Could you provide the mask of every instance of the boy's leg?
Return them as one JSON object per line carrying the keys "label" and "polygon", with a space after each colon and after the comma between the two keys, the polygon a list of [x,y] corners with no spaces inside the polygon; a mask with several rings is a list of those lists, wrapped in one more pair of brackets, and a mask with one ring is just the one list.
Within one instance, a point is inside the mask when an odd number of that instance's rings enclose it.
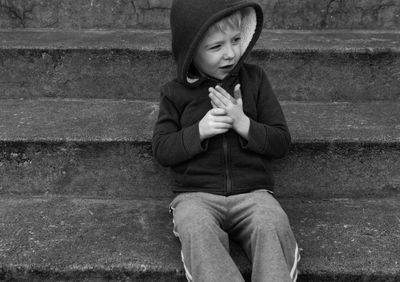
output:
{"label": "boy's leg", "polygon": [[170,207],[173,212],[174,228],[174,234],[180,239],[182,247],[182,259],[188,281],[201,282],[199,281],[209,282],[213,281],[226,282],[244,281],[237,267],[230,256],[229,251],[229,239],[227,234],[222,228],[226,210],[226,198],[219,196],[206,193],[186,193],[177,196],[172,202]]}
{"label": "boy's leg", "polygon": [[297,277],[297,263],[300,258],[297,244],[289,224],[287,216],[277,201],[270,193],[265,190],[260,190],[249,193],[228,197],[230,206],[229,221],[231,228],[229,231],[233,239],[238,242],[243,248],[252,262],[252,281],[257,282],[261,281],[282,282],[296,281]]}

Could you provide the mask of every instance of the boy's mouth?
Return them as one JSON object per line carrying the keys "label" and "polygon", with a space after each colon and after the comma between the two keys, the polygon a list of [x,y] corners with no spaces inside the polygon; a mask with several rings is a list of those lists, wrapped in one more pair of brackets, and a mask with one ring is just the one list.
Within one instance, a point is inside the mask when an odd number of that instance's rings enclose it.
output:
{"label": "boy's mouth", "polygon": [[230,64],[232,65],[228,65],[220,67],[220,69],[228,70],[233,68],[234,66],[234,64]]}

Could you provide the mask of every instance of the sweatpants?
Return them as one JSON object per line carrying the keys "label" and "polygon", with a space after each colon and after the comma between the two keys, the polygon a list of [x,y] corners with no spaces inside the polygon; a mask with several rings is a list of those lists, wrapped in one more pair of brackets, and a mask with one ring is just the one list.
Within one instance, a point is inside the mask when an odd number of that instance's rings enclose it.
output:
{"label": "sweatpants", "polygon": [[286,214],[277,201],[267,190],[258,190],[251,192],[228,197],[198,192],[178,194],[170,204],[170,210],[173,214],[174,233],[180,240],[182,249],[181,254],[187,280],[197,282],[227,282],[244,281],[243,277],[230,255],[229,250],[229,238],[233,239],[242,247],[252,264],[252,274],[251,278],[253,282],[291,282],[297,280],[297,264],[300,259],[298,247]]}

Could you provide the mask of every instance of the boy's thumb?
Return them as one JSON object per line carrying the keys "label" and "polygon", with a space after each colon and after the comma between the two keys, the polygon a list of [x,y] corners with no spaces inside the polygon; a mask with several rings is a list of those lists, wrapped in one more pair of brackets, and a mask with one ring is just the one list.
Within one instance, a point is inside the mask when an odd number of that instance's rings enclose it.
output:
{"label": "boy's thumb", "polygon": [[240,84],[237,84],[234,89],[234,97],[237,101],[237,99],[241,99],[242,97],[241,93]]}

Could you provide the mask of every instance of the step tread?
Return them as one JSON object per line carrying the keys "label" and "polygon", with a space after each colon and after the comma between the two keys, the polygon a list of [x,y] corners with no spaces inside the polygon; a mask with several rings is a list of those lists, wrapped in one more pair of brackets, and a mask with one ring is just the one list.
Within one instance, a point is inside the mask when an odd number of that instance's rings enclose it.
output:
{"label": "step tread", "polygon": [[[108,279],[125,276],[160,275],[173,281],[178,276],[183,276],[179,252],[179,242],[172,234],[172,224],[168,209],[169,198],[144,198],[132,200],[122,199],[101,199],[54,197],[31,198],[4,197],[0,199],[0,267],[3,277],[12,277],[17,275],[28,280],[41,275],[46,279],[85,278],[91,275],[98,278],[102,275]],[[280,201],[287,213],[301,249],[302,259],[299,266],[301,273],[319,278],[328,277],[340,280],[343,276],[360,277],[365,281],[375,281],[377,276],[399,278],[400,264],[398,253],[398,242],[400,238],[400,209],[398,203],[399,197],[375,199],[342,199],[320,200],[282,199]],[[243,272],[249,272],[249,263],[236,248],[233,254]]]}
{"label": "step tread", "polygon": [[[134,27],[153,28],[169,28],[169,21],[171,0],[142,0],[120,1],[99,0],[93,1],[74,1],[70,2],[54,1],[23,2],[23,3],[7,1],[0,6],[4,6],[0,20],[0,27],[47,27],[68,29],[97,28],[130,28]],[[363,28],[378,29],[399,29],[399,22],[400,4],[396,0],[354,1],[334,1],[330,2],[313,0],[291,1],[268,1],[256,0],[261,6],[264,11],[264,28],[318,29],[330,29],[334,28],[357,29]]]}
{"label": "step tread", "polygon": [[[4,99],[45,97],[50,98],[99,98],[157,100],[159,86],[175,77],[176,73],[170,48],[170,35],[168,31],[114,30],[75,31],[41,30],[1,30],[0,35],[0,98]],[[254,51],[249,54],[248,61],[258,65],[265,70],[277,95],[281,100],[310,101],[398,101],[400,85],[400,31],[348,31],[344,30],[322,31],[281,31],[266,31],[261,37]]]}
{"label": "step tread", "polygon": [[[150,142],[154,123],[157,117],[159,107],[157,102],[126,100],[89,99],[57,99],[11,100],[0,100],[0,141],[5,142],[21,141],[34,142],[56,142],[63,141],[86,142],[110,142],[114,141],[141,142]],[[283,101],[282,105],[293,139],[293,143],[398,143],[400,139],[400,102],[339,103],[303,102]]]}
{"label": "step tread", "polygon": [[[170,32],[161,30],[81,30],[77,31],[69,30],[35,29],[0,29],[0,49],[31,50],[73,50],[77,49],[94,50],[112,49],[121,50],[152,51],[170,51]],[[400,52],[400,32],[395,30],[283,30],[264,30],[254,50],[263,51],[290,52],[317,52],[359,53]]]}

